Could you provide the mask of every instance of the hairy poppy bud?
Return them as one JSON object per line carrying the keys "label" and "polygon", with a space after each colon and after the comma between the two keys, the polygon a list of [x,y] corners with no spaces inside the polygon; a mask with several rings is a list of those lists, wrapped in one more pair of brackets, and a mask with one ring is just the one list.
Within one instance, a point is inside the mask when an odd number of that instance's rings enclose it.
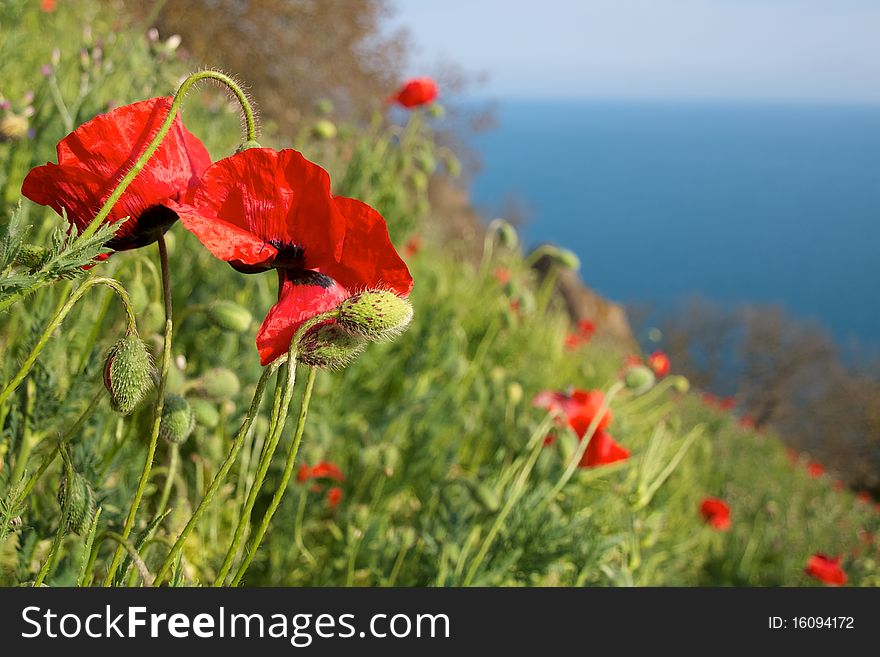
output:
{"label": "hairy poppy bud", "polygon": [[361,353],[366,343],[361,335],[351,333],[335,322],[325,322],[308,331],[300,342],[298,352],[298,359],[305,364],[321,369],[336,370],[344,368]]}
{"label": "hairy poppy bud", "polygon": [[164,440],[170,443],[178,444],[182,443],[188,438],[194,427],[194,420],[192,408],[186,399],[176,394],[172,393],[165,396],[160,425],[159,436]]}
{"label": "hairy poppy bud", "polygon": [[209,318],[217,327],[234,332],[243,332],[249,329],[252,322],[252,316],[250,312],[236,303],[231,301],[217,301],[209,307],[207,313]]}
{"label": "hairy poppy bud", "polygon": [[654,384],[656,379],[652,370],[645,366],[640,365],[628,367],[624,375],[624,382],[626,386],[636,394],[640,394],[650,389]]}
{"label": "hairy poppy bud", "polygon": [[62,521],[66,531],[78,534],[82,534],[89,526],[95,511],[94,494],[90,485],[84,477],[67,466],[61,480],[57,495],[57,499],[64,515]]}
{"label": "hairy poppy bud", "polygon": [[0,142],[5,141],[18,141],[26,136],[29,125],[26,117],[15,114],[6,114],[0,121]]}
{"label": "hairy poppy bud", "polygon": [[444,117],[446,112],[445,107],[439,103],[435,103],[428,107],[428,114],[433,118],[439,119]]}
{"label": "hairy poppy bud", "polygon": [[125,415],[132,413],[143,400],[152,385],[152,364],[150,355],[144,342],[135,333],[121,338],[109,352],[104,367],[104,384],[110,395],[112,409]]}
{"label": "hairy poppy bud", "polygon": [[345,299],[337,308],[337,320],[342,327],[353,333],[361,335],[370,340],[380,340],[391,339],[402,333],[408,327],[413,315],[413,309],[408,301],[391,292],[383,290],[367,290]]}
{"label": "hairy poppy bud", "polygon": [[240,383],[238,378],[231,370],[224,368],[214,368],[204,373],[201,378],[203,391],[210,397],[221,400],[235,397],[240,391]]}
{"label": "hairy poppy bud", "polygon": [[36,245],[25,244],[20,247],[15,257],[15,264],[21,266],[25,267],[31,270],[38,270],[46,261],[50,253],[48,249],[44,247]]}
{"label": "hairy poppy bud", "polygon": [[495,219],[493,222],[499,243],[503,246],[510,249],[516,248],[518,244],[518,235],[516,229],[507,221],[503,219]]}
{"label": "hairy poppy bud", "polygon": [[219,413],[217,409],[216,404],[208,400],[199,398],[193,398],[189,402],[195,422],[200,425],[210,429],[216,428],[219,422]]}
{"label": "hairy poppy bud", "polygon": [[690,389],[690,385],[689,380],[685,377],[680,375],[668,376],[668,380],[674,389],[678,392],[682,393],[686,393]]}
{"label": "hairy poppy bud", "polygon": [[311,132],[312,136],[318,139],[327,140],[333,139],[337,134],[337,129],[335,124],[331,121],[327,119],[318,119],[312,127]]}

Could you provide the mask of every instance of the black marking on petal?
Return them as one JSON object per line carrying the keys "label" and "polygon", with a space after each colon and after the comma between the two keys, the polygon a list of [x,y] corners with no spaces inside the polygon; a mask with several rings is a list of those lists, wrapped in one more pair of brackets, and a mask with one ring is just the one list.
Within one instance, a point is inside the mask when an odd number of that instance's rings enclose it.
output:
{"label": "black marking on petal", "polygon": [[325,289],[332,287],[335,283],[333,279],[321,273],[310,270],[303,270],[289,277],[290,282],[296,285],[304,285],[319,286]]}
{"label": "black marking on petal", "polygon": [[129,218],[121,228],[120,232],[125,234],[119,234],[106,243],[107,247],[118,251],[144,247],[154,242],[171,227],[178,218],[177,214],[167,207],[160,205],[153,205],[136,217]]}

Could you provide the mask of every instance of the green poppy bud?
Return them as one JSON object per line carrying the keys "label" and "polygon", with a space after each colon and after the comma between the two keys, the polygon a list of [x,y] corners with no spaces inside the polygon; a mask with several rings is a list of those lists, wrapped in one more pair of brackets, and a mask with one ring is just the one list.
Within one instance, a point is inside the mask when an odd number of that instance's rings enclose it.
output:
{"label": "green poppy bud", "polygon": [[361,335],[351,333],[335,322],[325,322],[308,331],[299,343],[298,356],[299,361],[316,368],[330,370],[338,370],[343,368],[351,362],[363,351],[366,341]]}
{"label": "green poppy bud", "polygon": [[0,121],[0,142],[5,141],[18,141],[26,136],[29,125],[27,118],[16,114],[6,114]]}
{"label": "green poppy bud", "polygon": [[624,375],[624,382],[626,386],[636,394],[640,394],[650,389],[654,384],[656,379],[653,371],[649,368],[643,365],[636,365],[628,368]]}
{"label": "green poppy bud", "polygon": [[675,390],[681,393],[685,393],[689,391],[690,387],[689,381],[686,377],[679,375],[674,375],[667,379],[672,386]]}
{"label": "green poppy bud", "polygon": [[204,373],[201,377],[202,387],[206,395],[215,399],[222,400],[233,398],[240,392],[240,383],[238,378],[231,370],[224,368],[214,368]]}
{"label": "green poppy bud", "polygon": [[427,150],[421,150],[415,157],[416,166],[424,172],[430,174],[434,172],[437,166],[437,161],[433,154]]}
{"label": "green poppy bud", "polygon": [[252,321],[252,316],[250,312],[236,303],[231,301],[218,301],[210,305],[207,311],[208,317],[217,327],[234,332],[245,332],[250,328]]}
{"label": "green poppy bud", "polygon": [[125,415],[132,413],[145,398],[152,385],[152,363],[150,355],[144,342],[135,333],[121,338],[109,352],[104,367],[104,384],[110,395],[112,409]]}
{"label": "green poppy bud", "polygon": [[30,270],[37,270],[46,262],[50,254],[47,248],[40,246],[28,244],[24,244],[19,249],[15,257],[15,264],[26,268]]}
{"label": "green poppy bud", "polygon": [[351,296],[337,307],[337,320],[342,327],[351,332],[361,335],[370,340],[381,340],[392,339],[402,333],[408,327],[413,315],[412,305],[405,299],[387,290],[368,290]]}
{"label": "green poppy bud", "polygon": [[192,409],[188,401],[179,395],[172,393],[165,396],[160,425],[159,436],[164,440],[170,443],[181,444],[189,437],[194,427],[194,418]]}
{"label": "green poppy bud", "polygon": [[417,170],[412,172],[410,179],[415,190],[422,192],[426,191],[429,184],[429,180],[427,174],[423,171]]}
{"label": "green poppy bud", "polygon": [[446,112],[445,107],[441,104],[437,103],[433,103],[428,109],[428,114],[433,118],[439,119],[444,117]]}
{"label": "green poppy bud", "polygon": [[320,119],[311,127],[311,133],[313,137],[323,140],[329,140],[334,138],[337,134],[337,129],[335,124],[331,121],[327,119]]}
{"label": "green poppy bud", "polygon": [[518,405],[523,400],[524,393],[522,385],[517,382],[512,382],[508,384],[507,391],[507,395],[509,403],[514,406]]}
{"label": "green poppy bud", "polygon": [[490,226],[490,230],[494,230],[497,236],[499,243],[506,248],[513,249],[518,245],[518,234],[514,226],[504,219],[497,218],[493,220]]}
{"label": "green poppy bud", "polygon": [[457,177],[461,175],[462,166],[460,161],[451,151],[446,153],[444,160],[445,167],[448,173],[451,177]]}
{"label": "green poppy bud", "polygon": [[213,429],[217,427],[219,422],[219,413],[217,409],[216,404],[206,399],[198,398],[192,398],[189,402],[195,422],[200,425],[209,429]]}
{"label": "green poppy bud", "polygon": [[58,490],[57,499],[64,515],[62,521],[66,531],[78,534],[82,534],[90,526],[95,510],[94,494],[90,485],[86,479],[67,465]]}

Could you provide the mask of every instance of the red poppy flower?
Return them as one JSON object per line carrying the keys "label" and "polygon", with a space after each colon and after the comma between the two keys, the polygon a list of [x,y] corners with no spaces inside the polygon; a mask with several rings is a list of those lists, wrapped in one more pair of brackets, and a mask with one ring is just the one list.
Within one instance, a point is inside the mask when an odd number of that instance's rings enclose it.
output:
{"label": "red poppy flower", "polygon": [[791,465],[795,465],[798,463],[800,456],[796,449],[790,448],[786,448],[786,455]]}
{"label": "red poppy flower", "polygon": [[721,410],[728,411],[732,410],[736,405],[736,399],[731,396],[729,397],[725,397],[718,399],[718,405]]}
{"label": "red poppy flower", "polygon": [[400,88],[396,94],[389,99],[392,102],[396,102],[406,108],[412,108],[433,102],[438,97],[438,89],[434,80],[428,77],[422,77],[409,80]]}
{"label": "red poppy flower", "polygon": [[341,501],[343,496],[343,490],[339,487],[332,487],[328,490],[327,497],[327,502],[330,509],[332,510],[336,509]]}
{"label": "red poppy flower", "polygon": [[662,377],[668,374],[670,369],[670,361],[667,355],[661,351],[656,351],[646,358],[647,365],[654,371],[657,376]]}
{"label": "red poppy flower", "polygon": [[297,475],[297,479],[300,484],[310,479],[332,479],[340,482],[345,480],[343,472],[337,465],[330,462],[322,461],[314,466],[310,467],[306,464],[302,464]]}
{"label": "red poppy flower", "polygon": [[709,497],[703,500],[700,506],[700,512],[706,523],[721,531],[726,531],[730,529],[731,525],[730,509],[728,504],[722,499]]}
{"label": "red poppy flower", "polygon": [[[35,168],[27,175],[22,186],[22,194],[36,203],[50,207],[59,214],[66,210],[67,218],[81,230],[89,224],[120,180],[146,148],[164,120],[172,102],[170,98],[154,98],[111,110],[85,123],[59,142],[56,148],[58,164],[49,163]],[[129,186],[111,211],[106,221],[114,222],[129,216],[106,246],[117,251],[143,247],[157,240],[177,219],[177,204],[211,164],[208,152],[199,140],[185,129],[179,115],[157,151]]]}
{"label": "red poppy flower", "polygon": [[566,336],[565,346],[570,349],[577,348],[584,344],[588,343],[592,338],[595,331],[595,325],[590,319],[582,319],[577,322],[576,330]]}
{"label": "red poppy flower", "polygon": [[503,268],[497,268],[493,271],[493,275],[500,284],[505,285],[510,281],[511,275],[509,269]]}
{"label": "red poppy flower", "polygon": [[742,428],[750,430],[755,428],[755,422],[753,418],[749,415],[743,415],[738,419],[739,424]]}
{"label": "red poppy flower", "polygon": [[49,13],[53,12],[56,8],[56,0],[41,0],[40,5],[40,10],[45,13]]}
{"label": "red poppy flower", "polygon": [[623,364],[623,368],[626,369],[630,367],[642,365],[642,359],[638,355],[632,354],[628,354],[624,359]]}
{"label": "red poppy flower", "polygon": [[817,462],[811,462],[806,465],[808,474],[812,477],[817,478],[821,477],[825,471],[824,466]]}
{"label": "red poppy flower", "polygon": [[846,584],[847,580],[847,575],[840,566],[841,558],[839,557],[834,558],[822,553],[816,553],[809,558],[804,572],[808,575],[825,583],[832,586],[838,586]]}
{"label": "red poppy flower", "polygon": [[275,268],[279,275],[279,300],[269,312],[258,333],[257,342],[262,364],[266,365],[287,351],[294,333],[304,321],[334,308],[349,295],[364,289],[383,288],[404,296],[410,292],[413,282],[406,266],[391,243],[384,220],[374,209],[357,200],[331,195],[328,173],[295,151],[252,148],[219,161],[210,167],[188,197],[188,203],[178,208],[182,223],[216,256],[243,273],[255,273]]}
{"label": "red poppy flower", "polygon": [[871,494],[867,491],[863,490],[857,494],[857,500],[862,503],[866,504],[870,504],[872,500]]}
{"label": "red poppy flower", "polygon": [[627,459],[630,455],[629,451],[620,445],[613,439],[609,433],[603,430],[597,430],[591,439],[579,463],[579,467],[594,467],[609,464]]}
{"label": "red poppy flower", "polygon": [[[573,390],[571,394],[551,391],[543,391],[537,394],[533,400],[533,406],[545,409],[550,412],[559,412],[579,437],[583,437],[587,429],[598,413],[604,402],[604,394],[598,390],[589,391],[579,390]],[[598,423],[596,431],[606,429],[612,421],[612,413],[608,408]]]}

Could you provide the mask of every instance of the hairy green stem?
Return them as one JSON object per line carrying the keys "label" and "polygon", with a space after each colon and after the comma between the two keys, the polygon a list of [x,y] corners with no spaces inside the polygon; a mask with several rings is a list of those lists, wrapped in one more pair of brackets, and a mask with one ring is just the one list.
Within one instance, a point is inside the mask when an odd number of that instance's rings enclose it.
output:
{"label": "hairy green stem", "polygon": [[279,505],[286,490],[295,466],[296,458],[302,438],[317,370],[312,368],[309,372],[306,386],[301,403],[301,407],[293,440],[287,459],[281,481],[265,514],[251,542],[232,582],[232,586],[237,586],[246,572],[256,552],[260,545],[273,516]]}
{"label": "hairy green stem", "polygon": [[[172,340],[173,326],[171,285],[167,249],[164,236],[160,235],[157,241],[163,287],[163,297],[165,312],[165,326],[162,359],[157,389],[157,401],[154,408],[153,419],[146,460],[121,534],[122,538],[127,540],[133,528],[140,503],[148,483],[157,446],[162,414],[166,384],[172,356]],[[121,561],[125,550],[124,544],[120,543],[116,550],[104,581],[104,586],[110,586]]]}
{"label": "hairy green stem", "polygon": [[157,572],[155,580],[156,585],[161,585],[183,547],[186,541],[225,479],[236,459],[240,449],[251,426],[258,413],[266,384],[272,375],[286,359],[282,357],[265,368],[256,388],[249,410],[238,432],[233,439],[229,452],[208,487],[205,494],[167,555],[165,560]]}
{"label": "hairy green stem", "polygon": [[0,404],[4,403],[25,378],[36,361],[39,355],[55,331],[80,299],[88,290],[97,285],[105,285],[111,288],[120,298],[127,314],[129,330],[136,330],[136,320],[134,311],[127,292],[123,286],[115,279],[100,277],[86,280],[69,298],[52,319],[23,363],[16,374],[0,393]]}

